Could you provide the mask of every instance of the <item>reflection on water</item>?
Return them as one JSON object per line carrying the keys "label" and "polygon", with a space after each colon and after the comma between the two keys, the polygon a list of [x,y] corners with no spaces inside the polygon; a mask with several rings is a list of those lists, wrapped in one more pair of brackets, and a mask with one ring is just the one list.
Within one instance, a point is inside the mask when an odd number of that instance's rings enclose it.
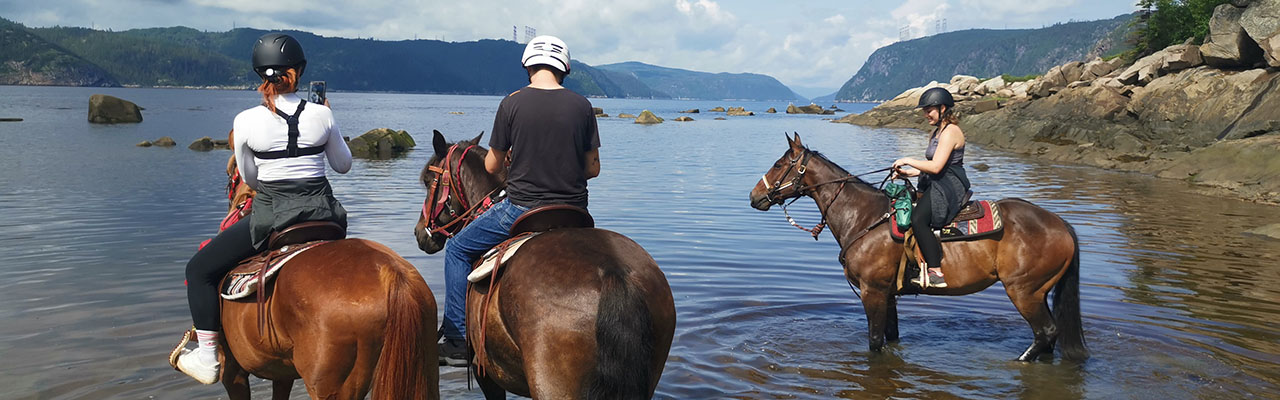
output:
{"label": "reflection on water", "polygon": [[[679,326],[658,393],[661,398],[1202,398],[1274,397],[1280,387],[1280,328],[1273,322],[1280,311],[1280,241],[1241,235],[1240,231],[1280,220],[1279,208],[1188,194],[1184,184],[1129,174],[1050,164],[973,147],[968,162],[992,165],[990,171],[969,171],[979,198],[1022,197],[1061,215],[1076,227],[1082,243],[1082,304],[1086,336],[1094,357],[1081,366],[1057,361],[1025,363],[1011,362],[1031,341],[1031,332],[999,286],[964,297],[902,297],[900,301],[902,340],[879,354],[868,353],[862,306],[846,284],[837,261],[838,248],[829,234],[816,241],[787,224],[778,211],[761,213],[747,206],[746,194],[785,146],[781,132],[800,131],[804,142],[856,173],[879,169],[901,155],[922,153],[925,138],[907,131],[867,129],[822,121],[820,116],[762,114],[758,116],[641,126],[619,118],[600,119],[603,174],[591,182],[592,210],[599,226],[628,235],[646,248],[666,271],[676,302]],[[0,87],[0,114],[24,117],[25,122],[0,125],[0,281],[0,398],[212,398],[224,395],[220,386],[201,386],[172,371],[163,360],[188,320],[181,269],[199,241],[212,235],[224,206],[222,168],[227,152],[195,153],[182,147],[201,136],[221,136],[239,108],[256,103],[254,92]],[[415,264],[433,288],[442,288],[442,259],[420,253],[410,234],[424,192],[415,178],[431,152],[420,150],[395,160],[358,161],[351,174],[332,177],[336,192],[351,213],[351,235],[383,242]],[[498,97],[333,93],[335,113],[345,136],[383,127],[409,130],[425,148],[432,128],[458,141],[489,129]],[[97,127],[84,122],[83,103],[94,91],[117,95],[147,107],[146,123]],[[784,104],[595,99],[610,114],[648,109],[667,117],[682,109],[738,104],[754,111]],[[480,398],[459,369],[445,369],[441,386],[445,398]],[[180,145],[172,149],[136,148],[134,142],[172,135]],[[791,209],[802,225],[821,218],[806,199]],[[256,383],[254,397],[269,397],[269,385]],[[291,397],[307,398],[300,383]]]}

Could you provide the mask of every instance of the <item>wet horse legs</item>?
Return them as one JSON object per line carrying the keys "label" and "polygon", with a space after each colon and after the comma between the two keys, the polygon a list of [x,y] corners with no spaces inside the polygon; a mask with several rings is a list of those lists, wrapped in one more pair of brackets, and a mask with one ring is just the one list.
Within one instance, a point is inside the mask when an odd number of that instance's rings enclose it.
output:
{"label": "wet horse legs", "polygon": [[897,305],[897,296],[889,295],[887,301],[886,317],[885,338],[887,342],[897,342],[899,339],[898,318]]}
{"label": "wet horse legs", "polygon": [[1058,335],[1057,327],[1053,321],[1044,291],[1036,292],[1017,291],[1017,285],[1006,285],[1006,291],[1015,306],[1032,328],[1034,336],[1033,343],[1018,357],[1017,361],[1034,361],[1042,354],[1051,354],[1053,350],[1053,344]]}
{"label": "wet horse legs", "polygon": [[[864,288],[862,295],[862,303],[867,316],[869,346],[870,350],[876,352],[880,351],[885,343],[887,328],[888,313],[890,298],[885,292],[875,288]],[[896,338],[896,322],[893,331]]]}

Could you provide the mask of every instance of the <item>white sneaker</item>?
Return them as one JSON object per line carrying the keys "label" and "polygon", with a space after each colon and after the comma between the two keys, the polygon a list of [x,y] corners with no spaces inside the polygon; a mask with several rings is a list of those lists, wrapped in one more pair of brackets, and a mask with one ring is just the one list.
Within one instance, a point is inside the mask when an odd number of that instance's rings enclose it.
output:
{"label": "white sneaker", "polygon": [[176,365],[178,370],[190,376],[203,384],[213,384],[218,382],[220,373],[220,364],[216,361],[210,364],[203,360],[197,352],[189,349],[183,349],[177,360]]}

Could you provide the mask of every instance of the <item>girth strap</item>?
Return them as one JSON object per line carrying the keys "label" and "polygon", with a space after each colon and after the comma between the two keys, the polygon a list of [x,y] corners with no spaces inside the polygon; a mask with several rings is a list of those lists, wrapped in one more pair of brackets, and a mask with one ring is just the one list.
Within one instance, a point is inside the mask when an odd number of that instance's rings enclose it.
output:
{"label": "girth strap", "polygon": [[272,159],[289,158],[313,155],[322,153],[324,150],[324,146],[320,146],[301,148],[298,147],[298,139],[300,135],[299,126],[299,117],[307,102],[303,99],[299,104],[293,115],[287,114],[276,108],[275,113],[285,119],[288,125],[288,142],[286,150],[282,150],[263,152],[254,152],[255,156],[260,159]]}

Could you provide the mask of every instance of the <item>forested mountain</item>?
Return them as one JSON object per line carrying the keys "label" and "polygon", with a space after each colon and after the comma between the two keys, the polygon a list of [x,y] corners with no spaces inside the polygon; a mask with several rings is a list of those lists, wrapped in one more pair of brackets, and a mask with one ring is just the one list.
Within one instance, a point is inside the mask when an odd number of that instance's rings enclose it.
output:
{"label": "forested mountain", "polygon": [[[194,86],[250,87],[259,80],[249,68],[250,51],[255,40],[268,31],[244,28],[223,32],[206,32],[184,27],[154,28],[114,32],[71,27],[29,28],[0,18],[0,84],[72,85]],[[306,32],[285,31],[299,40],[306,49],[308,64],[305,80],[324,80],[335,90],[504,95],[528,83],[525,71],[518,61],[525,45],[507,40],[482,40],[470,42],[447,42],[432,40],[387,41],[325,37]],[[644,79],[634,74],[598,69],[575,60],[565,86],[587,96],[628,98],[791,99],[777,94],[791,91],[770,77],[752,74],[715,74],[669,69],[661,79]],[[705,76],[715,77],[713,87],[699,82]]]}
{"label": "forested mountain", "polygon": [[1038,29],[1019,29],[1003,30],[975,29],[951,32],[895,43],[876,50],[853,77],[845,83],[835,96],[838,101],[862,101],[890,99],[908,89],[925,85],[932,81],[947,82],[952,76],[960,74],[986,78],[1007,74],[1017,76],[1042,73],[1052,67],[1071,61],[1087,61],[1093,57],[1116,55],[1126,50],[1125,36],[1132,28],[1130,24],[1133,15],[1123,15],[1107,20],[1064,23]]}
{"label": "forested mountain", "polygon": [[663,67],[636,62],[625,62],[597,66],[598,69],[610,72],[610,77],[623,76],[630,76],[659,92],[674,98],[697,99],[795,100],[806,101],[808,99],[796,93],[772,77],[765,75],[745,73],[710,73]]}

